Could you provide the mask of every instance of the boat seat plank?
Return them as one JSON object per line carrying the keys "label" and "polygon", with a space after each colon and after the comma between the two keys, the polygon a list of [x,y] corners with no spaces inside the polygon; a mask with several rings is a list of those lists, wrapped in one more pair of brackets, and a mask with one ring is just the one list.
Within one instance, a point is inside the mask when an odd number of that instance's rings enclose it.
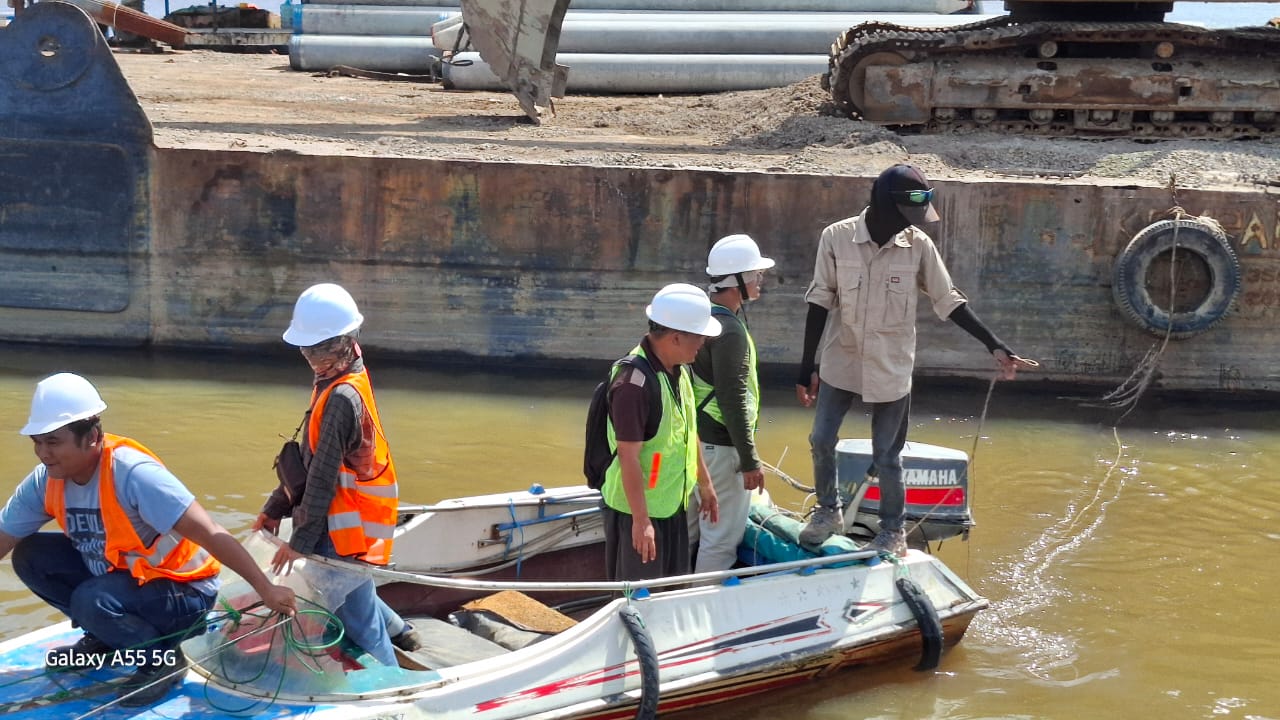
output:
{"label": "boat seat plank", "polygon": [[422,649],[409,653],[404,653],[426,669],[436,670],[494,657],[509,652],[506,648],[471,633],[450,623],[431,617],[415,618],[409,620],[422,641]]}

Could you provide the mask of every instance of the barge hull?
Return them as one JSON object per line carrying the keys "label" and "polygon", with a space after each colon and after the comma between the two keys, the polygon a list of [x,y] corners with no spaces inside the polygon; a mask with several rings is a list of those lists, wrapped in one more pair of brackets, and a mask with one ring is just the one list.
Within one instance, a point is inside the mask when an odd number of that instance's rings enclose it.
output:
{"label": "barge hull", "polygon": [[[626,352],[645,329],[643,309],[657,289],[673,281],[703,282],[706,252],[723,235],[747,231],[777,263],[763,298],[748,311],[764,365],[791,369],[799,361],[807,284],[822,227],[859,211],[868,198],[872,177],[637,167],[609,167],[154,147],[149,122],[93,24],[80,10],[62,3],[40,3],[0,33],[0,175],[0,339],[23,342],[225,349],[279,347],[296,296],[312,282],[333,281],[348,286],[368,318],[361,342],[377,351],[502,364],[606,363]],[[1240,290],[1228,315],[1210,328],[1170,342],[1161,359],[1159,386],[1190,390],[1277,391],[1280,375],[1270,364],[1280,306],[1280,194],[1272,187],[1180,191],[1140,184],[1006,179],[936,182],[942,219],[936,238],[954,278],[985,322],[1020,354],[1043,363],[1035,378],[1077,384],[1116,385],[1161,337],[1127,318],[1115,301],[1113,265],[1133,238],[1177,206],[1220,222],[1238,264]],[[979,345],[929,312],[920,302],[918,375],[990,378],[994,364]],[[50,56],[47,37],[61,41]]]}

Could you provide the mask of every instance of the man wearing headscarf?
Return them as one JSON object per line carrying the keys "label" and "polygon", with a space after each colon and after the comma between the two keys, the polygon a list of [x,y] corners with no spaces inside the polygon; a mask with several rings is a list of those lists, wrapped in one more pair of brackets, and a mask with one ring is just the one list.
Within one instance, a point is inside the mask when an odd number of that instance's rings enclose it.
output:
{"label": "man wearing headscarf", "polygon": [[879,530],[869,547],[898,555],[906,553],[905,500],[901,455],[906,440],[916,344],[916,305],[921,291],[928,297],[938,318],[954,322],[979,341],[992,353],[1004,379],[1012,379],[1022,361],[978,319],[954,285],[933,241],[920,227],[940,220],[932,202],[934,190],[918,168],[900,163],[883,171],[873,183],[871,204],[859,215],[832,224],[823,230],[816,258],[814,276],[805,296],[808,307],[801,367],[796,384],[797,399],[806,407],[817,404],[810,440],[818,505],[799,537],[802,544],[817,545],[844,526],[836,474],[835,446],[842,422],[856,395],[872,407],[872,474],[879,479]]}

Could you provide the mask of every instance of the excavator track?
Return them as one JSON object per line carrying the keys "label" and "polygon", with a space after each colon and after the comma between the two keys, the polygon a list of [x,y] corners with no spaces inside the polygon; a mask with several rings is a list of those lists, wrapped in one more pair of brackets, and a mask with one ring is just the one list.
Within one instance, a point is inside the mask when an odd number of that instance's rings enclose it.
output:
{"label": "excavator track", "polygon": [[823,84],[842,113],[907,132],[945,133],[978,131],[1053,136],[1091,135],[1178,138],[1240,138],[1280,136],[1280,30],[1267,27],[1214,30],[1165,22],[1094,22],[1026,21],[1003,18],[945,29],[915,29],[884,23],[868,23],[850,28],[834,42]]}

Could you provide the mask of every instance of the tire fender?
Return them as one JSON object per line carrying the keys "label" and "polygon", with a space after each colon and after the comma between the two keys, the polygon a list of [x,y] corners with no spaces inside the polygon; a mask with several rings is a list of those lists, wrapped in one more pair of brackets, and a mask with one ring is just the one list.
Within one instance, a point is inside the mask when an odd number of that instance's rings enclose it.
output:
{"label": "tire fender", "polygon": [[920,662],[913,668],[918,671],[934,670],[939,664],[943,646],[943,632],[939,616],[927,596],[917,584],[908,577],[900,577],[895,582],[899,593],[915,619],[921,635],[922,646]]}
{"label": "tire fender", "polygon": [[655,720],[660,696],[657,654],[650,635],[639,612],[632,605],[626,605],[619,612],[619,616],[633,643],[641,672],[641,690],[639,706],[634,720]]}
{"label": "tire fender", "polygon": [[[1162,337],[1167,333],[1174,339],[1186,338],[1201,333],[1217,324],[1227,315],[1239,294],[1242,284],[1239,260],[1224,232],[1215,225],[1196,218],[1158,221],[1138,232],[1117,257],[1113,269],[1113,293],[1115,301],[1125,317],[1148,332]],[[1184,312],[1170,312],[1162,307],[1168,298],[1153,299],[1148,287],[1148,277],[1154,259],[1174,248],[1175,233],[1178,254],[1187,253],[1197,256],[1210,271],[1210,290],[1198,307]]]}

